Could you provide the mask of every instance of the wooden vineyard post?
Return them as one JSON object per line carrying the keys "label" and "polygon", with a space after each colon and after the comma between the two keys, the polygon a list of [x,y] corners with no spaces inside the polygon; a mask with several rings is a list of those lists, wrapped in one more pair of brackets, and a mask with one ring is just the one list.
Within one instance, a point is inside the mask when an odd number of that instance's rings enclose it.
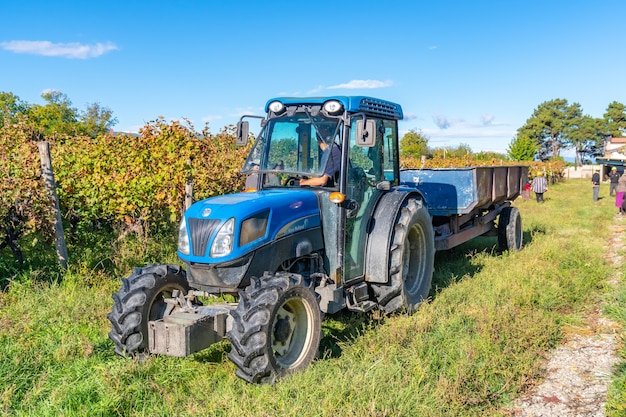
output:
{"label": "wooden vineyard post", "polygon": [[[185,184],[185,193],[184,210],[187,210],[193,203],[193,175],[191,174],[190,173]],[[192,162],[191,158],[190,160],[186,161],[188,165],[191,166]]]}
{"label": "wooden vineyard post", "polygon": [[54,200],[55,204],[55,213],[56,217],[55,226],[55,243],[57,255],[60,265],[65,269],[67,269],[68,256],[61,217],[60,207],[56,190],[56,183],[54,177],[50,155],[50,147],[49,142],[41,141],[38,144],[41,162],[41,169],[44,182],[46,188]]}

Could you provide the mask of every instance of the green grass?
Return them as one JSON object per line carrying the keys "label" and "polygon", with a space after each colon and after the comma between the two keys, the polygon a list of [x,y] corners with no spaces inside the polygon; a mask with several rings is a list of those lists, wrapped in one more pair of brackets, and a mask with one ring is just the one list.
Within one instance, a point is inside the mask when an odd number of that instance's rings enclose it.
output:
{"label": "green grass", "polygon": [[[626,323],[626,290],[605,285],[605,279],[615,272],[603,256],[617,211],[608,197],[593,204],[587,180],[571,180],[551,187],[545,204],[517,201],[523,219],[525,246],[521,252],[498,254],[495,238],[480,238],[447,252],[437,253],[432,298],[412,316],[380,317],[345,313],[326,318],[320,358],[306,370],[269,386],[250,385],[234,376],[234,366],[226,359],[230,346],[226,341],[187,358],[151,357],[144,363],[118,357],[107,337],[109,326],[106,316],[112,305],[111,295],[120,286],[116,274],[127,275],[133,262],[175,262],[171,241],[165,238],[149,244],[130,241],[117,244],[113,253],[93,247],[84,257],[71,260],[70,270],[61,277],[35,269],[13,275],[5,291],[0,293],[0,414],[15,416],[354,416],[505,416],[504,408],[541,375],[540,364],[548,351],[561,343],[566,325],[579,323],[584,314],[603,300],[609,300],[608,315]],[[623,363],[616,373],[608,404],[609,416],[623,415],[626,398],[626,367]],[[99,269],[105,263],[110,273]]]}
{"label": "green grass", "polygon": [[[612,383],[609,389],[609,394],[607,404],[607,417],[620,417],[626,415],[626,346],[624,343],[624,333],[622,328],[619,340],[620,344],[618,353],[620,358],[620,362],[615,368]],[[617,289],[607,294],[608,307],[605,309],[608,316],[622,326],[626,325],[626,288],[624,285],[624,276],[626,276],[626,262],[623,262],[620,268],[620,274],[621,279]],[[620,252],[621,257],[626,257],[626,248]],[[622,229],[622,233],[626,228],[626,218]]]}

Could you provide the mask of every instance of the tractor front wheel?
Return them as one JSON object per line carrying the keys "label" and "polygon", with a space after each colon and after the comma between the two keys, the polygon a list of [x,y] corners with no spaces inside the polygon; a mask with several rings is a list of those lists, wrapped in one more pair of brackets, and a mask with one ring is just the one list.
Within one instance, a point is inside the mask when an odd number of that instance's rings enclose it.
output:
{"label": "tractor front wheel", "polygon": [[318,303],[312,290],[306,287],[300,275],[284,272],[273,274],[267,272],[260,278],[253,277],[249,286],[240,293],[240,299],[236,309],[230,312],[234,323],[228,334],[232,347],[229,358],[237,367],[236,375],[250,383],[274,383],[276,379],[307,367],[317,355],[321,334],[321,315]]}
{"label": "tractor front wheel", "polygon": [[174,290],[179,290],[183,295],[190,291],[185,272],[179,265],[151,265],[143,268],[135,268],[130,277],[122,279],[122,287],[117,293],[112,295],[114,302],[112,310],[107,316],[112,326],[109,337],[115,343],[115,352],[123,356],[129,356],[148,353],[148,322],[160,319],[166,314],[167,305],[164,299],[171,298]]}

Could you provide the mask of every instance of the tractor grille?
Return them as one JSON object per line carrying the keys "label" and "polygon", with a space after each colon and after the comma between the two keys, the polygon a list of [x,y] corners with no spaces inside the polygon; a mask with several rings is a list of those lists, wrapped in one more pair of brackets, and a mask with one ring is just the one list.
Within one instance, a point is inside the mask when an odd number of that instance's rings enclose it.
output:
{"label": "tractor grille", "polygon": [[367,97],[361,100],[359,108],[362,111],[376,115],[388,117],[394,119],[402,119],[403,115],[401,110],[397,104],[389,102],[382,100],[375,99]]}
{"label": "tractor grille", "polygon": [[191,242],[194,256],[205,256],[209,239],[212,233],[219,223],[219,220],[189,218],[188,222],[191,238]]}

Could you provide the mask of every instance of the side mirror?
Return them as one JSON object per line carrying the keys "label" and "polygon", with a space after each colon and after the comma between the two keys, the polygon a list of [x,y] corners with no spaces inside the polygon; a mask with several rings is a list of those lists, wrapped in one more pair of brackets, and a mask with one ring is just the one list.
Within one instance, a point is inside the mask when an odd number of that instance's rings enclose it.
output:
{"label": "side mirror", "polygon": [[376,132],[375,120],[357,120],[356,125],[356,145],[360,147],[371,147],[375,145],[376,139],[375,130]]}
{"label": "side mirror", "polygon": [[247,121],[240,121],[237,123],[236,140],[236,145],[239,146],[244,146],[248,143],[249,131],[249,122]]}

